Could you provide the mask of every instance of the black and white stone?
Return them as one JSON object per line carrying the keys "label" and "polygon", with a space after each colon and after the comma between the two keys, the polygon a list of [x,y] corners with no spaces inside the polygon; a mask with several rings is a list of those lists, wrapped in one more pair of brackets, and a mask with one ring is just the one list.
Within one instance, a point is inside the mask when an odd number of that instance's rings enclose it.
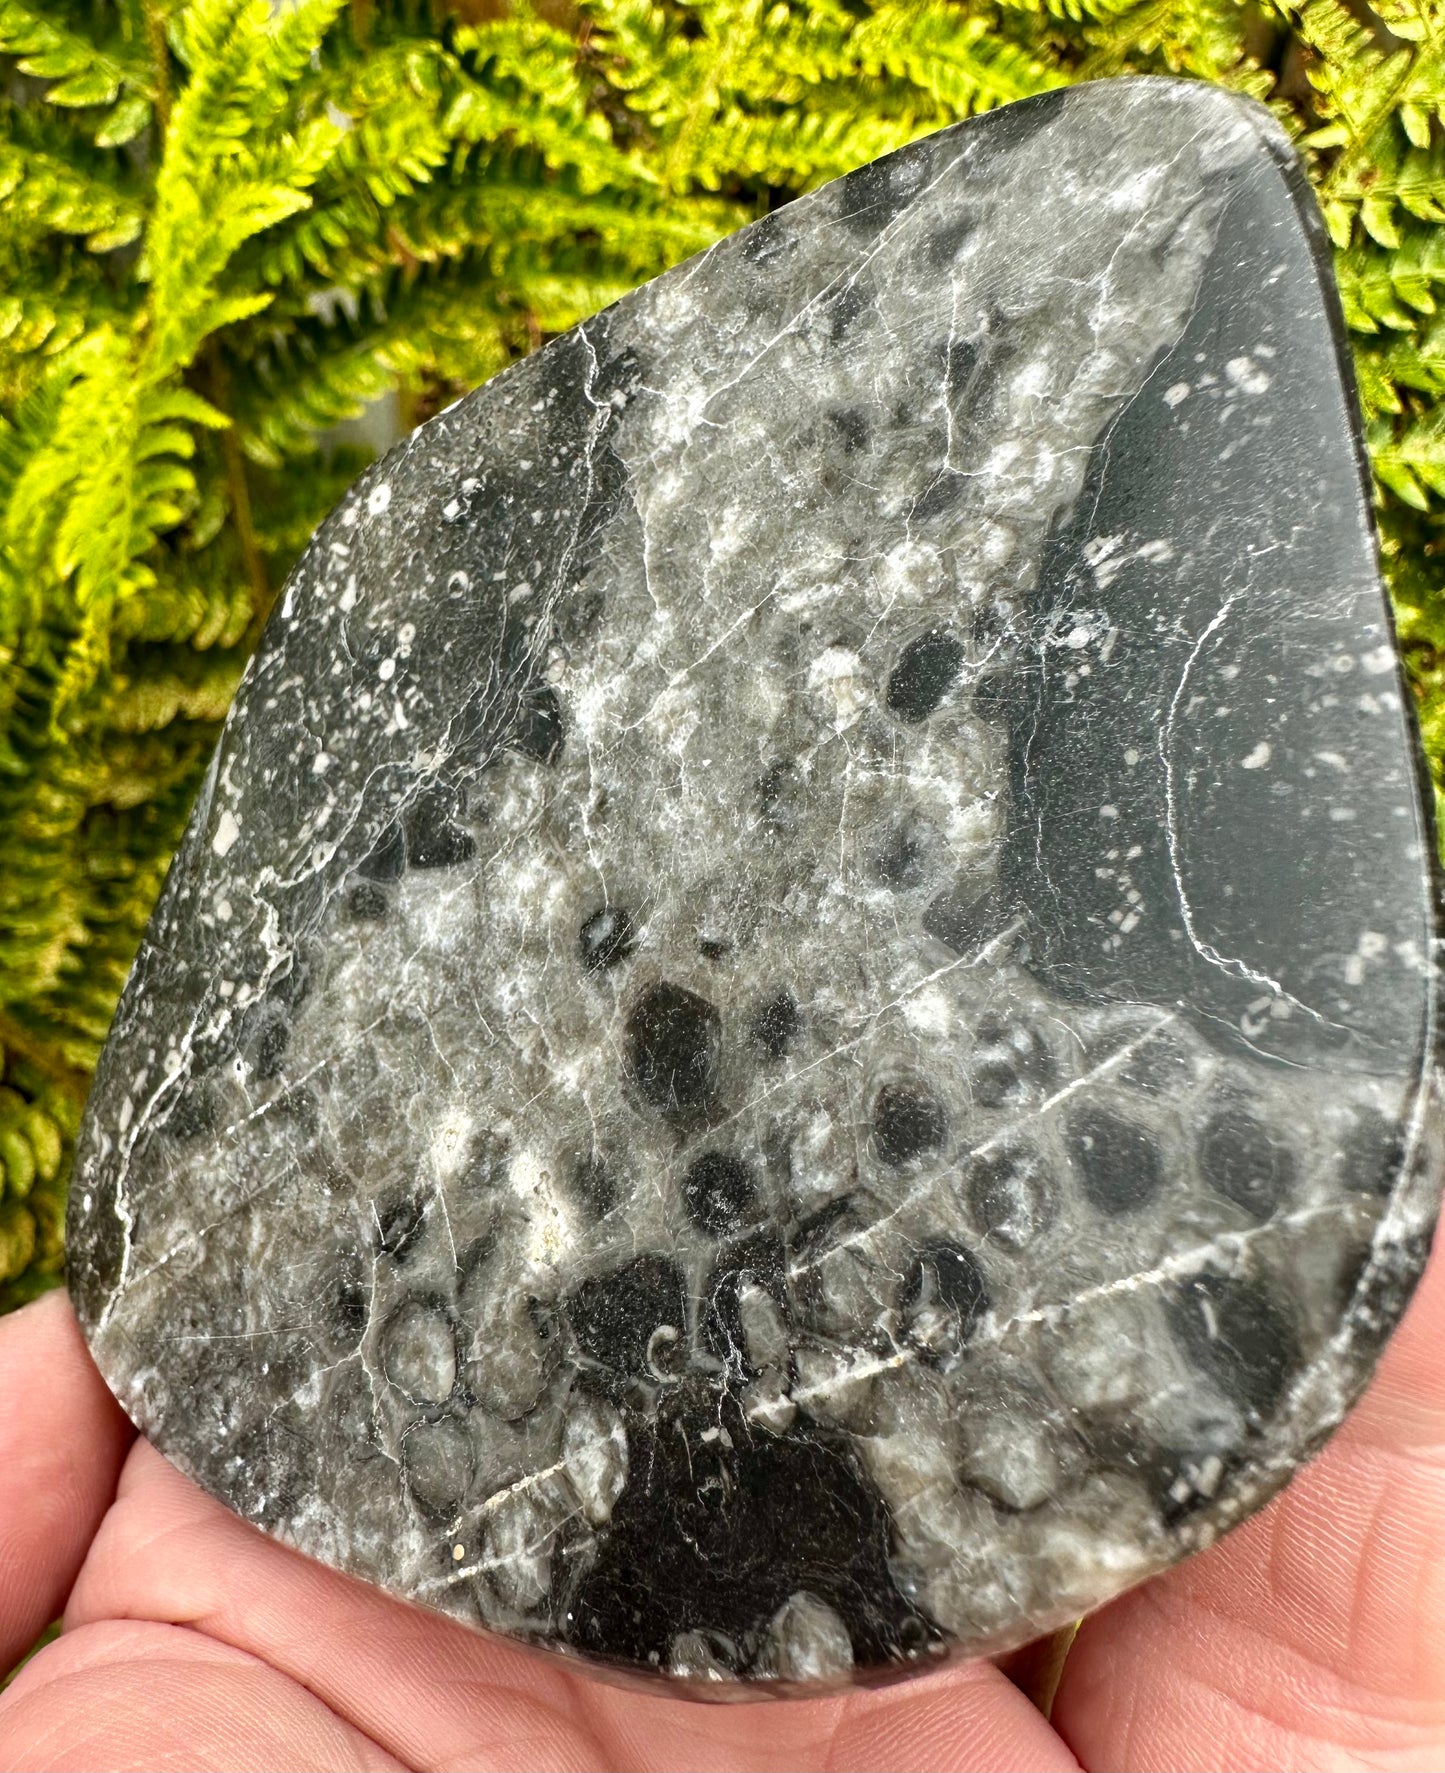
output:
{"label": "black and white stone", "polygon": [[1357,1395],[1421,1265],[1438,1195],[1430,842],[1368,511],[1362,456],[1320,226],[1289,149],[1264,110],[1201,85],[1126,80],[1054,94],[943,132],[785,208],[618,304],[426,425],[357,483],[297,567],[248,674],[103,1056],[71,1191],[71,1286],[98,1362],[128,1410],[173,1461],[243,1515],[301,1549],[472,1624],[705,1691],[806,1689],[1017,1644],[1209,1542],[1280,1487]]}

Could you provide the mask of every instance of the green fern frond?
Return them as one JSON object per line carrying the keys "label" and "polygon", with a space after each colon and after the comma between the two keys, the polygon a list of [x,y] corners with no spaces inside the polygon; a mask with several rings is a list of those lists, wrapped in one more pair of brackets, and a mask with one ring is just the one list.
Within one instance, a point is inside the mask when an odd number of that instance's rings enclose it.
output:
{"label": "green fern frond", "polygon": [[116,643],[181,642],[200,654],[237,645],[245,634],[252,615],[251,600],[242,565],[230,540],[215,546],[227,555],[223,561],[206,552],[199,556],[163,550],[154,563],[155,581],[145,597],[131,600],[117,612],[113,633]]}
{"label": "green fern frond", "polygon": [[1437,287],[1445,284],[1445,232],[1432,228],[1412,231],[1393,253],[1381,253],[1366,245],[1352,246],[1338,256],[1336,268],[1347,325],[1360,333],[1374,333],[1382,327],[1409,331],[1437,311]]}
{"label": "green fern frond", "polygon": [[985,12],[960,21],[957,9],[945,0],[893,0],[880,8],[853,33],[852,46],[860,72],[868,75],[889,74],[908,83],[934,101],[941,119],[958,117],[1031,96],[1063,82],[1062,72],[1000,34],[995,19]]}
{"label": "green fern frond", "polygon": [[70,242],[56,243],[46,255],[16,247],[15,240],[0,237],[0,410],[16,410],[47,369],[49,361],[90,331],[121,319],[113,288],[93,258]]}
{"label": "green fern frond", "polygon": [[74,637],[57,685],[54,718],[61,720],[73,702],[91,687],[108,662],[111,624],[115,609],[156,582],[146,558],[161,532],[177,524],[196,491],[187,463],[195,444],[186,424],[215,425],[225,421],[196,394],[181,387],[144,388],[128,341],[102,329],[77,347],[56,379],[44,439],[36,439],[0,510],[0,548],[13,575],[30,573],[40,583],[52,582],[64,600],[53,612],[74,622]]}
{"label": "green fern frond", "polygon": [[90,252],[103,253],[133,241],[141,231],[145,214],[142,188],[135,176],[116,166],[113,157],[76,140],[66,125],[12,103],[0,103],[0,226],[5,238],[31,244],[36,236],[48,232],[84,236]]}
{"label": "green fern frond", "polygon": [[511,357],[504,335],[507,316],[486,299],[487,279],[463,281],[450,271],[424,279],[397,274],[369,294],[363,311],[339,306],[332,314],[309,316],[264,340],[260,353],[247,365],[249,372],[235,411],[248,456],[264,466],[279,467],[290,455],[314,453],[319,433],[353,417],[392,386],[414,380],[426,366],[435,330],[448,319],[475,341],[487,366],[497,368]]}
{"label": "green fern frond", "polygon": [[340,9],[344,0],[302,0],[274,15],[265,0],[199,0],[182,14],[177,36],[192,77],[170,118],[142,268],[150,286],[145,373],[158,378],[190,362],[206,335],[258,313],[270,302],[269,294],[222,289],[220,279],[243,243],[310,204],[309,190],[341,139],[342,129],[325,115],[306,117],[293,130],[282,127],[289,91]]}
{"label": "green fern frond", "polygon": [[44,96],[48,105],[87,111],[91,138],[104,147],[132,140],[150,120],[154,95],[154,66],[146,48],[143,7],[131,0],[103,10],[62,0],[0,0],[0,54],[14,57],[17,72],[49,83]]}

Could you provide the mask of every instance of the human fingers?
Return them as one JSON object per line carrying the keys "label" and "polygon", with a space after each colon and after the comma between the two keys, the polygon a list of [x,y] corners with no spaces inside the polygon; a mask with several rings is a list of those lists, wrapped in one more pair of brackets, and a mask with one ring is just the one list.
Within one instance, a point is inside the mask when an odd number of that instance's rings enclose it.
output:
{"label": "human fingers", "polygon": [[1445,1763],[1445,1407],[1445,1262],[1437,1252],[1368,1392],[1334,1440],[1267,1509],[1207,1553],[1123,1598],[1083,1626],[1066,1665],[1052,1716],[1084,1765],[1114,1768],[1438,1768]]}
{"label": "human fingers", "polygon": [[317,1698],[258,1659],[185,1628],[130,1621],[96,1624],[66,1635],[29,1664],[0,1701],[0,1763],[11,1773],[104,1767],[111,1773],[191,1773],[200,1768],[224,1768],[229,1773],[320,1770],[330,1773],[379,1773],[401,1765],[332,1713]]}
{"label": "human fingers", "polygon": [[613,1687],[390,1598],[270,1541],[208,1498],[142,1443],[133,1450],[116,1501],[71,1598],[68,1628],[119,1616],[187,1624],[217,1640],[265,1659],[405,1764],[449,1768],[662,1769],[856,1767],[1039,1769],[1039,1773],[1063,1773],[1076,1765],[1033,1707],[989,1664],[972,1665],[903,1688],[791,1703],[709,1707]]}
{"label": "human fingers", "polygon": [[1077,1762],[1042,1716],[990,1662],[973,1662],[883,1689],[856,1689],[832,1699],[747,1704],[723,1710],[666,1699],[631,1702],[626,1695],[598,1690],[592,1704],[595,1726],[609,1746],[608,1766],[762,1769],[809,1767],[833,1772],[896,1769],[919,1773],[1077,1773]]}
{"label": "human fingers", "polygon": [[9,1668],[58,1614],[115,1489],[121,1461],[135,1433],[92,1363],[65,1295],[54,1292],[0,1319],[0,1673]]}

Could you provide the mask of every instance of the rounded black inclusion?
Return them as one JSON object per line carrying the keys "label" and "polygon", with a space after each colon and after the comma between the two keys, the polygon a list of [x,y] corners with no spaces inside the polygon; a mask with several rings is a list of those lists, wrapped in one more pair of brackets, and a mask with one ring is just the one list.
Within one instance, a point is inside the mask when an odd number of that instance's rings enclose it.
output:
{"label": "rounded black inclusion", "polygon": [[869,1666],[921,1655],[939,1636],[932,1623],[896,1590],[890,1571],[890,1522],[886,1506],[841,1437],[798,1427],[782,1437],[752,1431],[733,1398],[710,1393],[680,1403],[653,1422],[630,1422],[631,1475],[594,1562],[585,1563],[559,1611],[567,1642],[609,1661],[665,1667],[673,1640],[684,1631],[705,1630],[727,1638],[736,1667],[745,1668],[757,1654],[772,1616],[793,1594],[807,1590],[836,1611],[845,1623],[858,1664]]}
{"label": "rounded black inclusion", "polygon": [[400,1192],[374,1211],[373,1241],[379,1254],[401,1261],[409,1254],[424,1229],[426,1221],[426,1202],[421,1196]]}
{"label": "rounded black inclusion", "polygon": [[179,1090],[171,1108],[164,1118],[165,1129],[173,1138],[184,1142],[215,1131],[217,1116],[216,1103],[209,1087],[203,1083],[195,1083]]}
{"label": "rounded black inclusion", "polygon": [[646,1254],[616,1272],[587,1279],[564,1301],[564,1312],[583,1354],[620,1379],[643,1377],[647,1370],[647,1352],[655,1332],[666,1327],[680,1332],[686,1324],[685,1289],[681,1273],[673,1263],[660,1255]]}
{"label": "rounded black inclusion", "polygon": [[784,989],[760,1007],[753,1016],[750,1026],[751,1043],[763,1057],[770,1060],[781,1060],[801,1030],[801,1014],[792,993]]}
{"label": "rounded black inclusion", "polygon": [[251,1046],[251,1063],[255,1076],[262,1081],[272,1079],[280,1073],[290,1037],[290,1028],[281,1016],[274,1013],[260,1023]]}
{"label": "rounded black inclusion", "polygon": [[915,1084],[886,1085],[879,1093],[873,1113],[873,1138],[878,1155],[887,1164],[897,1167],[938,1150],[943,1143],[946,1127],[943,1110],[930,1094]]}
{"label": "rounded black inclusion", "polygon": [[1088,1200],[1102,1211],[1114,1215],[1141,1207],[1155,1196],[1162,1184],[1163,1175],[1159,1152],[1146,1132],[1140,1127],[1101,1107],[1090,1107],[1078,1111],[1069,1119],[1067,1145]]}
{"label": "rounded black inclusion", "polygon": [[966,1189],[972,1213],[986,1234],[1016,1248],[1028,1243],[1054,1215],[1054,1190],[1038,1152],[1026,1147],[1006,1147],[974,1157],[966,1170]]}
{"label": "rounded black inclusion", "polygon": [[1268,1131],[1259,1121],[1237,1109],[1227,1109],[1214,1116],[1204,1130],[1199,1147],[1200,1168],[1209,1184],[1260,1222],[1270,1217],[1278,1208],[1292,1180],[1294,1168],[1292,1153],[1271,1140]]}
{"label": "rounded black inclusion", "polygon": [[691,1165],[683,1178],[682,1193],[689,1214],[700,1229],[715,1237],[725,1236],[741,1228],[752,1214],[756,1203],[753,1177],[746,1163],[729,1153],[707,1152]]}
{"label": "rounded black inclusion", "polygon": [[405,819],[404,826],[406,858],[409,865],[422,870],[450,868],[470,860],[475,855],[475,838],[454,822],[461,806],[460,797],[454,790],[439,786],[423,792]]}
{"label": "rounded black inclusion", "polygon": [[407,860],[404,836],[400,824],[394,823],[386,828],[369,854],[358,866],[357,873],[368,880],[376,882],[395,882],[404,874]]}
{"label": "rounded black inclusion", "polygon": [[1405,1160],[1406,1150],[1401,1130],[1373,1110],[1359,1118],[1341,1145],[1342,1180],[1345,1186],[1363,1193],[1384,1196],[1393,1188]]}
{"label": "rounded black inclusion", "polygon": [[912,641],[904,648],[890,676],[886,697],[888,708],[901,720],[911,723],[921,722],[935,711],[957,677],[965,656],[962,641],[945,630],[931,630]]}
{"label": "rounded black inclusion", "polygon": [[1268,1416],[1278,1404],[1299,1357],[1292,1328],[1279,1307],[1256,1285],[1244,1279],[1207,1274],[1186,1281],[1171,1302],[1169,1313],[1173,1333],[1189,1357],[1229,1395],[1260,1416]]}
{"label": "rounded black inclusion", "polygon": [[521,702],[510,742],[512,748],[544,764],[555,764],[563,748],[565,731],[560,702],[550,685],[542,684],[531,689]]}
{"label": "rounded black inclusion", "polygon": [[617,1197],[617,1185],[606,1161],[600,1153],[594,1150],[579,1158],[574,1168],[573,1179],[576,1192],[596,1215],[604,1215],[612,1209]]}
{"label": "rounded black inclusion", "polygon": [[634,945],[634,931],[631,916],[626,907],[603,907],[587,918],[581,926],[579,940],[584,968],[590,972],[609,969],[631,953]]}
{"label": "rounded black inclusion", "polygon": [[385,919],[388,909],[388,901],[385,890],[374,882],[364,880],[359,882],[352,888],[347,903],[348,909],[352,917],[360,921],[379,921]]}
{"label": "rounded black inclusion", "polygon": [[894,826],[882,840],[874,856],[874,868],[878,878],[886,885],[907,889],[919,885],[926,877],[926,859],[923,840],[917,828],[906,821]]}
{"label": "rounded black inclusion", "polygon": [[630,1076],[645,1100],[666,1114],[701,1108],[710,1100],[715,1087],[720,1043],[720,1019],[717,1009],[699,995],[666,981],[645,992],[627,1018],[627,1057]]}
{"label": "rounded black inclusion", "polygon": [[921,1251],[911,1270],[908,1291],[910,1305],[916,1310],[927,1308],[944,1311],[957,1318],[962,1336],[967,1336],[987,1308],[987,1294],[981,1268],[970,1252],[951,1242],[941,1241],[929,1245]]}
{"label": "rounded black inclusion", "polygon": [[715,1356],[727,1362],[733,1370],[753,1375],[758,1371],[748,1354],[742,1321],[740,1293],[747,1283],[769,1292],[781,1318],[788,1315],[785,1280],[786,1250],[782,1237],[764,1228],[725,1245],[702,1290],[699,1327],[701,1343]]}

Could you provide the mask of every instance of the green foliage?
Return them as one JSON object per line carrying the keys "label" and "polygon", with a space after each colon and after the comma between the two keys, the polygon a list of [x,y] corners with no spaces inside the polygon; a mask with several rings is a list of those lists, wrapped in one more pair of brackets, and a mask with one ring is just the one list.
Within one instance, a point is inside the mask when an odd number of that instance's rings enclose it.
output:
{"label": "green foliage", "polygon": [[1432,758],[1445,757],[1445,229],[1445,7],[1433,0],[1013,0],[483,0],[0,0],[0,1108],[0,1307],[18,1302],[59,1274],[66,1166],[88,1074],[245,658],[288,565],[367,455],[340,437],[369,403],[392,396],[409,424],[638,283],[788,198],[947,122],[1077,79],[1148,70],[1212,79],[1267,100],[1301,146],[1332,232],[1374,461],[1385,547]]}

